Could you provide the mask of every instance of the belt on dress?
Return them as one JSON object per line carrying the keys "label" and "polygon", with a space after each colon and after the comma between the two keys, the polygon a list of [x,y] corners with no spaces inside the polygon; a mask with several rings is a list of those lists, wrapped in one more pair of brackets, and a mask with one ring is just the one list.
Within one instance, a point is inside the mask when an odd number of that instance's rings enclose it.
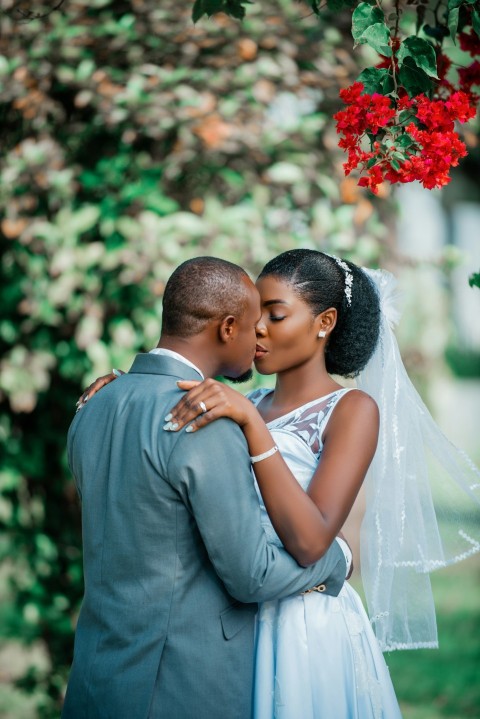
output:
{"label": "belt on dress", "polygon": [[321,593],[325,592],[326,588],[326,584],[321,584],[313,587],[301,593],[303,595],[308,594],[314,592]]}

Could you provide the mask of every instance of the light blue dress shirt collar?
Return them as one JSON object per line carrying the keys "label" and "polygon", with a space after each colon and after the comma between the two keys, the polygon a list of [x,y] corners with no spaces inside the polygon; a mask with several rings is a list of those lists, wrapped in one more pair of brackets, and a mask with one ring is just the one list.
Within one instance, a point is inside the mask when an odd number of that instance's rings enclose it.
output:
{"label": "light blue dress shirt collar", "polygon": [[203,379],[205,379],[203,374],[201,370],[194,364],[182,355],[172,350],[157,347],[153,349],[148,353],[172,357],[177,360],[182,362],[191,367],[198,372]]}

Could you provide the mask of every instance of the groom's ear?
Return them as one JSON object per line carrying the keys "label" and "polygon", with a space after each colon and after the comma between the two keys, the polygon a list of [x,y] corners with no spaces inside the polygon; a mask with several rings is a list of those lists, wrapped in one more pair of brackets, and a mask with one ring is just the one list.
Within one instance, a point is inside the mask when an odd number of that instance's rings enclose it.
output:
{"label": "groom's ear", "polygon": [[236,319],[233,315],[229,315],[222,320],[218,327],[218,335],[221,342],[225,343],[229,342],[234,339],[237,333],[238,324]]}

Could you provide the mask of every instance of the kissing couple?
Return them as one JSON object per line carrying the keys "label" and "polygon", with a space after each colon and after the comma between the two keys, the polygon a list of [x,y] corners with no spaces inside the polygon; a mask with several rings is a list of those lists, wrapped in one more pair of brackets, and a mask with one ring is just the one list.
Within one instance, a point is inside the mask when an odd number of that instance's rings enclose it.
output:
{"label": "kissing couple", "polygon": [[[97,380],[84,394],[68,435],[68,458],[82,504],[85,593],[76,631],[74,657],[62,715],[63,719],[395,719],[401,716],[382,650],[437,645],[434,609],[428,572],[480,550],[479,531],[463,526],[463,513],[454,511],[446,534],[437,519],[430,486],[438,476],[463,508],[467,497],[478,506],[478,470],[442,436],[407,377],[392,329],[399,316],[392,302],[394,281],[388,272],[362,269],[350,262],[313,250],[291,250],[267,262],[255,285],[242,268],[218,258],[199,257],[181,264],[170,277],[164,292],[161,336],[157,348],[137,356],[129,372],[117,379],[118,371]],[[345,581],[351,570],[351,552],[340,532],[365,479],[368,503],[362,529],[362,572],[370,620],[356,591]],[[213,378],[247,379],[254,361],[259,374],[276,375],[275,389],[256,389],[247,397]],[[341,386],[333,376],[357,377],[357,388]]]}

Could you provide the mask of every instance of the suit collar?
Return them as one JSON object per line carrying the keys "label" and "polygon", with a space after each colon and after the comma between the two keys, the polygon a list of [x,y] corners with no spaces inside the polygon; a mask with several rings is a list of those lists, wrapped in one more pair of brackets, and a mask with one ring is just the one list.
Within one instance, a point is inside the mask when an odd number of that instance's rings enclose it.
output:
{"label": "suit collar", "polygon": [[183,362],[167,356],[155,354],[146,353],[137,355],[129,372],[130,373],[167,375],[187,380],[196,380],[201,381],[202,377],[196,370]]}

